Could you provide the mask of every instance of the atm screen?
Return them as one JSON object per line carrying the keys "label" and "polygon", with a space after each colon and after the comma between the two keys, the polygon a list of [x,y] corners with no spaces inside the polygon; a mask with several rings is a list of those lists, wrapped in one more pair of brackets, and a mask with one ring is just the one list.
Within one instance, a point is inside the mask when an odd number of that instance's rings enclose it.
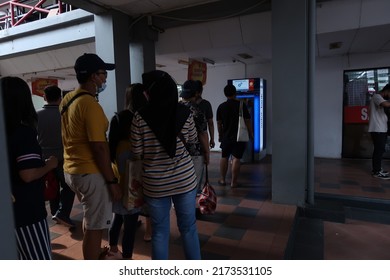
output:
{"label": "atm screen", "polygon": [[249,79],[243,79],[239,80],[232,80],[232,83],[235,87],[237,91],[248,91],[249,89]]}
{"label": "atm screen", "polygon": [[249,92],[258,92],[260,89],[260,79],[258,78],[248,78],[244,79],[232,79],[228,80],[228,83],[234,85],[236,89],[238,95],[243,94],[245,94]]}

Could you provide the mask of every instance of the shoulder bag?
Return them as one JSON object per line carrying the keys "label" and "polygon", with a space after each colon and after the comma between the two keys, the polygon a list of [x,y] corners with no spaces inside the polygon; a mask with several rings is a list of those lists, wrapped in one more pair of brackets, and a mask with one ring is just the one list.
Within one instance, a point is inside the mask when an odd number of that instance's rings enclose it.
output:
{"label": "shoulder bag", "polygon": [[198,200],[199,208],[201,214],[214,214],[217,206],[217,196],[215,191],[213,187],[209,184],[207,163],[205,167],[206,175],[205,182]]}
{"label": "shoulder bag", "polygon": [[44,180],[45,184],[44,195],[45,201],[48,201],[56,199],[58,195],[60,186],[59,187],[59,183],[55,173],[55,172],[54,168],[44,175]]}
{"label": "shoulder bag", "polygon": [[249,140],[249,136],[247,127],[245,123],[245,120],[243,116],[243,101],[240,101],[239,118],[238,128],[237,135],[237,142],[248,142]]}
{"label": "shoulder bag", "polygon": [[144,204],[143,193],[142,182],[143,168],[143,164],[142,160],[136,160],[132,159],[131,161],[130,159],[126,161],[126,169],[125,178],[123,203],[125,207],[129,210],[142,207]]}

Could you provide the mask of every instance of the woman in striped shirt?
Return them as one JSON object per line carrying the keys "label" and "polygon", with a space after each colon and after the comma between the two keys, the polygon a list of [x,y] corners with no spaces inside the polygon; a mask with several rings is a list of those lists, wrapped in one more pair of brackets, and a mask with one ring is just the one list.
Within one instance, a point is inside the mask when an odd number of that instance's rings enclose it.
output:
{"label": "woman in striped shirt", "polygon": [[166,72],[156,70],[142,75],[143,81],[150,103],[143,109],[136,113],[133,119],[131,132],[132,150],[135,157],[143,159],[143,184],[145,199],[149,207],[152,224],[152,259],[168,259],[169,253],[170,217],[171,203],[173,202],[177,218],[177,222],[183,243],[184,252],[187,259],[200,259],[200,249],[195,215],[196,187],[196,177],[192,160],[183,143],[187,141],[194,141],[197,135],[192,116],[188,108],[178,103],[178,95],[176,83]]}

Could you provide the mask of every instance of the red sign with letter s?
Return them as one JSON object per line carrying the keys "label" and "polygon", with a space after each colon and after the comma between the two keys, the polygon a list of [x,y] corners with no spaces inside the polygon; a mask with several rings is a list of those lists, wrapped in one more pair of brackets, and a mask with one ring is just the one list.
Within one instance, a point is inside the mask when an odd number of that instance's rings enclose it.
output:
{"label": "red sign with letter s", "polygon": [[368,106],[347,106],[349,107],[344,107],[344,123],[348,124],[355,123],[368,123],[369,118],[368,111]]}

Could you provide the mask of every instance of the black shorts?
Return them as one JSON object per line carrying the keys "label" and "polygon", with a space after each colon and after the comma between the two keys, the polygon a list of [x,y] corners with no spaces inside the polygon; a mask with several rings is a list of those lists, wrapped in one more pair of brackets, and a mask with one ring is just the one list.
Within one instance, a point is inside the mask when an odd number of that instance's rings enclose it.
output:
{"label": "black shorts", "polygon": [[222,158],[227,158],[231,155],[236,158],[239,159],[241,159],[245,150],[247,142],[239,142],[229,139],[223,139],[221,143],[222,154]]}

